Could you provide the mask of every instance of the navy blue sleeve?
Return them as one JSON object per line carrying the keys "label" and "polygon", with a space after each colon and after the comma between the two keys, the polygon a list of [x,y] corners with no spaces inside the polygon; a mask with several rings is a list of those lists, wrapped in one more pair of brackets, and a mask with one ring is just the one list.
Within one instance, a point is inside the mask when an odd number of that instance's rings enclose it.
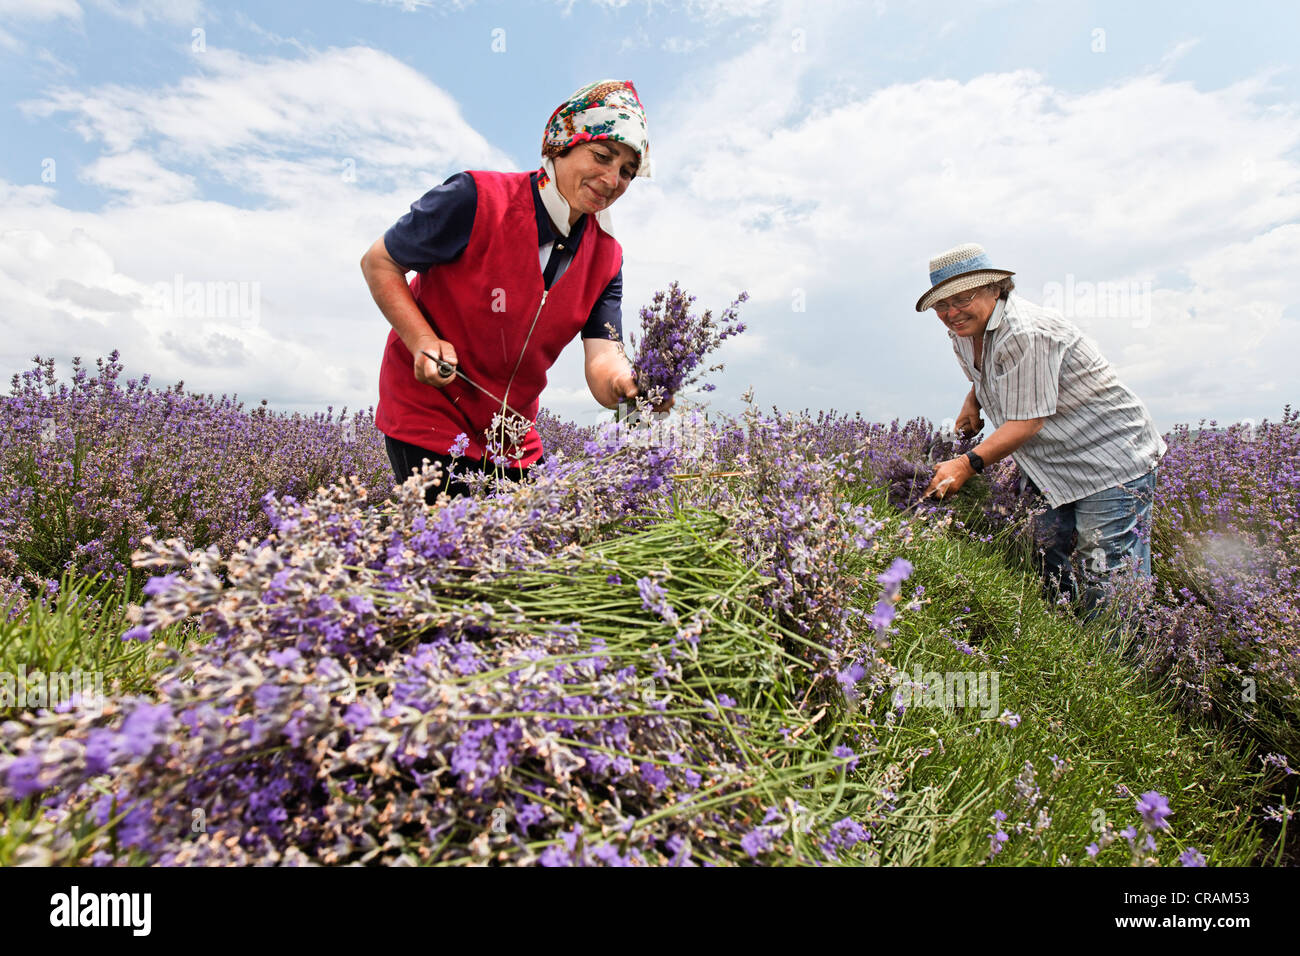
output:
{"label": "navy blue sleeve", "polygon": [[445,183],[432,189],[411,205],[409,212],[401,217],[384,235],[384,242],[390,257],[406,270],[423,273],[433,265],[453,261],[465,251],[471,234],[476,210],[477,192],[473,177],[463,171],[448,178]]}
{"label": "navy blue sleeve", "polygon": [[[618,273],[610,281],[597,300],[581,333],[582,339],[593,338],[622,340],[621,311],[622,285],[622,268],[621,263]],[[605,323],[613,327],[614,331],[613,336]]]}

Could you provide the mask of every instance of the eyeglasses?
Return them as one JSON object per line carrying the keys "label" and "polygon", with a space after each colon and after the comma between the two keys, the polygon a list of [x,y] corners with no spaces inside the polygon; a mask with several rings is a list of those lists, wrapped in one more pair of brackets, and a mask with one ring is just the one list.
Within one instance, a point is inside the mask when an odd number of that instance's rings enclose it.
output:
{"label": "eyeglasses", "polygon": [[965,308],[984,291],[983,286],[966,295],[962,296],[955,296],[949,299],[946,305],[939,303],[932,306],[932,310],[938,315],[942,315],[955,309]]}
{"label": "eyeglasses", "polygon": [[[618,155],[605,146],[595,143],[584,143],[598,163],[603,166],[608,166],[618,160]],[[620,170],[620,178],[629,183],[636,175],[637,169],[629,163]]]}

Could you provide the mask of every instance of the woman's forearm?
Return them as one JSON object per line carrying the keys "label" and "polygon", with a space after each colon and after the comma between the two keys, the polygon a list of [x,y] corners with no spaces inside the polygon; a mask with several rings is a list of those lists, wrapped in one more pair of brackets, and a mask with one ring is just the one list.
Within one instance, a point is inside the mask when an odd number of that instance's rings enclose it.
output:
{"label": "woman's forearm", "polygon": [[615,383],[620,377],[630,375],[630,365],[621,351],[611,350],[588,358],[585,364],[585,373],[589,389],[598,403],[605,408],[616,408],[625,395],[619,392]]}
{"label": "woman's forearm", "polygon": [[[373,247],[362,257],[361,268],[375,303],[409,351],[414,355],[431,344],[436,344],[438,338],[417,305],[405,277],[405,271],[386,255],[386,251]],[[381,238],[376,245],[383,243]]]}

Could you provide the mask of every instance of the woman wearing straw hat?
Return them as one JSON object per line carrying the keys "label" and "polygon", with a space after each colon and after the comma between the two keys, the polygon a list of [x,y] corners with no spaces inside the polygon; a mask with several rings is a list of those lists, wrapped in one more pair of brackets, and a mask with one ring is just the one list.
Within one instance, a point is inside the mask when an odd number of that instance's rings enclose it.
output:
{"label": "woman wearing straw hat", "polygon": [[1152,574],[1149,532],[1157,465],[1167,448],[1143,402],[1121,382],[1090,338],[1061,315],[1015,296],[1011,271],[994,267],[981,245],[964,244],[932,258],[930,264],[931,288],[917,301],[916,311],[934,310],[946,328],[959,364],[972,386],[956,419],[957,430],[971,436],[983,428],[982,412],[989,416],[995,430],[968,454],[940,463],[926,493],[942,497],[959,489],[973,475],[1014,452],[1017,465],[1050,506],[1034,523],[1042,571],[1050,587],[1074,599],[1081,596],[1072,571],[1072,554],[1078,547],[1087,577],[1082,598],[1085,617],[1093,618],[1103,601],[1102,576],[1129,561],[1144,575]]}
{"label": "woman wearing straw hat", "polygon": [[[449,466],[455,456],[464,456],[459,468],[504,468],[509,477],[522,478],[544,453],[534,425],[547,372],[566,344],[581,333],[584,342],[586,380],[595,400],[610,409],[638,392],[621,346],[622,250],[612,233],[608,211],[637,175],[649,175],[646,114],[632,83],[609,80],[582,87],[552,113],[544,132],[541,167],[529,173],[461,172],[427,193],[364,254],[360,265],[375,301],[392,326],[382,361],[376,425],[385,434],[388,454],[397,479],[402,482],[426,459]],[[464,484],[443,482],[427,489],[431,503],[439,492],[464,493]],[[406,271],[418,273],[408,287]]]}

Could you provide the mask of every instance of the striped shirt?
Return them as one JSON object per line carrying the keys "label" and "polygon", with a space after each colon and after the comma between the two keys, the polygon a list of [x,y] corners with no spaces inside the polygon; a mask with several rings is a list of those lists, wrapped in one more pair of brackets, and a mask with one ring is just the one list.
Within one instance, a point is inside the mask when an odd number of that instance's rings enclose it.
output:
{"label": "striped shirt", "polygon": [[1091,339],[1060,314],[1029,302],[1014,293],[997,303],[985,329],[980,371],[974,367],[974,340],[948,331],[961,368],[973,385],[980,407],[995,429],[1010,420],[1045,418],[1042,428],[1013,453],[1014,460],[1054,508],[1144,475],[1155,468],[1167,447],[1142,401],[1120,381]]}

